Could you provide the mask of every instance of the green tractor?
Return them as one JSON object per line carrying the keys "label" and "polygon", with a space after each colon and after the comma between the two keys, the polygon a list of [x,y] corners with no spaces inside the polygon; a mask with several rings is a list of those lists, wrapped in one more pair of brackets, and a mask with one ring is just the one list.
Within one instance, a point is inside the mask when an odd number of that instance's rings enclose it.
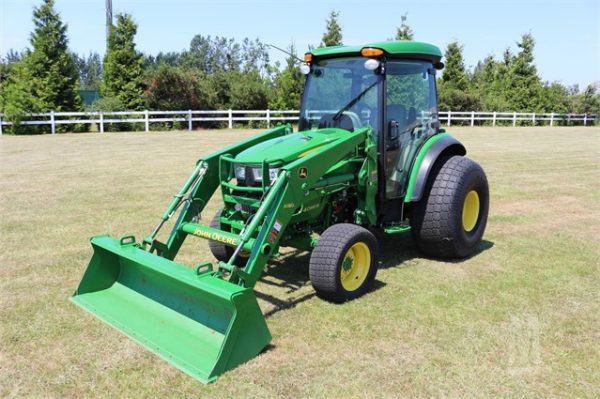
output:
{"label": "green tractor", "polygon": [[[464,157],[466,150],[462,144],[440,128],[436,101],[436,70],[443,68],[440,50],[431,44],[394,40],[359,47],[341,46],[315,49],[306,54],[301,69],[306,78],[297,133],[288,124],[277,127],[197,160],[196,168],[170,204],[153,232],[139,243],[132,235],[116,239],[106,235],[92,237],[93,256],[72,301],[122,332],[188,374],[205,383],[259,354],[272,339],[253,290],[270,258],[279,254],[281,246],[310,251],[309,279],[319,297],[336,302],[350,301],[369,291],[378,269],[378,238],[391,239],[396,234],[410,231],[418,248],[428,257],[461,258],[472,254],[480,243],[487,221],[489,197],[486,177],[480,165]],[[207,239],[217,262],[187,267],[173,260],[188,235]],[[207,225],[199,222],[202,210],[217,190],[222,195],[222,208]],[[167,239],[159,242],[156,234],[173,215],[177,215]]]}

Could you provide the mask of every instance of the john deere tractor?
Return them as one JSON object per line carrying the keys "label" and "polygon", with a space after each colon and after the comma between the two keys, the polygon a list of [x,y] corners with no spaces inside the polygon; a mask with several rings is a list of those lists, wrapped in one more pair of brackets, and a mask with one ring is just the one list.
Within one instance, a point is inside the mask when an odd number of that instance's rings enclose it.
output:
{"label": "john deere tractor", "polygon": [[[436,71],[442,69],[440,49],[430,44],[406,41],[390,41],[354,47],[342,46],[315,49],[306,54],[301,69],[306,77],[297,133],[290,125],[279,126],[199,159],[193,172],[172,201],[153,232],[139,242],[130,234],[117,239],[106,235],[90,238],[94,253],[72,301],[119,330],[190,375],[205,383],[259,354],[272,339],[253,290],[270,258],[278,255],[282,246],[310,251],[309,278],[317,294],[327,301],[342,302],[360,297],[370,289],[378,268],[378,239],[394,239],[396,234],[411,231],[416,246],[428,257],[461,258],[473,254],[482,239],[488,214],[488,184],[482,167],[465,157],[465,146],[440,128],[436,100]],[[217,262],[187,267],[174,260],[185,239],[190,236],[206,239]],[[222,209],[215,215],[203,215],[208,224],[200,223],[203,209],[217,190],[222,197]],[[157,240],[159,230],[175,214],[172,230],[164,242]]]}

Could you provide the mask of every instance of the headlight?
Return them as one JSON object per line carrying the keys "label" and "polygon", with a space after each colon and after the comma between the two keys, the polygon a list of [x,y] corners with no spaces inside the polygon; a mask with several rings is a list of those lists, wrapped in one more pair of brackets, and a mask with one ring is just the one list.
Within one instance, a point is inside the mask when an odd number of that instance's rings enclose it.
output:
{"label": "headlight", "polygon": [[271,181],[275,180],[279,174],[280,168],[270,168],[269,171],[269,176]]}
{"label": "headlight", "polygon": [[246,167],[242,165],[236,165],[235,168],[235,178],[242,181],[246,179]]}
{"label": "headlight", "polygon": [[[251,168],[253,180],[257,182],[262,182],[262,172],[261,168]],[[276,179],[280,170],[280,168],[269,168],[269,178],[271,181]]]}

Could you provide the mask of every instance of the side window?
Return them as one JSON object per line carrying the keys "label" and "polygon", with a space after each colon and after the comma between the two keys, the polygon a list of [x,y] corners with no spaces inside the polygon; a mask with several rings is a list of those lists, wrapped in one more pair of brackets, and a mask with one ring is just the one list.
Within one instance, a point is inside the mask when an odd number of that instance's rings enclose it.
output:
{"label": "side window", "polygon": [[386,198],[394,198],[404,195],[412,161],[418,149],[425,140],[436,132],[438,124],[438,120],[435,90],[435,76],[431,73],[432,69],[431,63],[418,61],[388,61],[386,77],[387,81],[386,106],[387,118],[385,140]]}

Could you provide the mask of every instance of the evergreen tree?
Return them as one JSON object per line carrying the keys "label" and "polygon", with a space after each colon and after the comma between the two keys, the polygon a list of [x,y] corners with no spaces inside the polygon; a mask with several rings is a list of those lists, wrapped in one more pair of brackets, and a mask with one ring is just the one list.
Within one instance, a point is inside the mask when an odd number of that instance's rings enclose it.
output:
{"label": "evergreen tree", "polygon": [[338,46],[342,45],[342,31],[341,27],[338,22],[339,12],[331,11],[329,17],[326,22],[326,31],[323,35],[320,47]]}
{"label": "evergreen tree", "polygon": [[468,82],[463,57],[462,53],[463,49],[456,41],[454,41],[448,44],[444,57],[445,63],[442,79],[444,84],[459,90],[467,90]]}
{"label": "evergreen tree", "polygon": [[37,90],[43,83],[40,79],[31,76],[30,72],[24,62],[19,62],[12,67],[6,83],[2,85],[0,100],[0,108],[4,114],[4,119],[9,121],[14,124],[9,130],[13,133],[17,134],[24,133],[41,133],[45,130],[18,125],[24,119],[28,113],[37,113],[47,111],[46,105],[37,94]]}
{"label": "evergreen tree", "polygon": [[104,61],[104,69],[101,93],[103,97],[114,97],[126,110],[139,110],[144,108],[145,104],[143,93],[143,74],[144,60],[142,55],[135,49],[134,37],[137,31],[137,26],[129,14],[118,14],[117,19],[117,24],[111,27],[106,55]]}
{"label": "evergreen tree", "polygon": [[[4,109],[9,119],[18,122],[27,113],[55,111],[77,111],[81,109],[81,99],[78,93],[79,86],[77,70],[72,58],[68,51],[67,25],[63,24],[59,15],[55,10],[53,0],[45,0],[40,6],[34,9],[33,15],[34,29],[30,41],[33,49],[28,52],[20,63],[16,64],[14,70],[7,82],[3,97]],[[28,127],[27,131],[33,132],[42,130]],[[17,126],[15,132],[26,131]]]}
{"label": "evergreen tree", "polygon": [[444,109],[460,111],[467,111],[478,110],[480,106],[478,99],[471,91],[470,84],[465,67],[462,52],[462,47],[455,41],[448,44],[444,57],[445,61],[445,67],[438,89],[438,101],[440,109]]}
{"label": "evergreen tree", "polygon": [[407,13],[406,13],[401,16],[401,25],[397,29],[395,40],[413,40],[414,36],[413,30],[411,28],[406,22],[407,18]]}
{"label": "evergreen tree", "polygon": [[509,111],[509,106],[505,89],[506,83],[504,78],[505,74],[505,69],[504,64],[495,60],[493,56],[489,55],[482,62],[480,61],[476,67],[473,74],[473,89],[480,102],[482,111]]}
{"label": "evergreen tree", "polygon": [[507,83],[508,99],[512,110],[520,112],[538,112],[542,110],[542,85],[535,66],[533,53],[535,41],[531,33],[523,34],[521,41],[517,43],[520,50],[518,54],[511,59],[509,66],[507,78]]}
{"label": "evergreen tree", "polygon": [[78,94],[79,85],[76,67],[68,51],[68,40],[66,35],[67,25],[63,24],[58,13],[54,9],[54,0],[44,0],[43,4],[33,11],[35,29],[31,37],[32,51],[25,59],[26,68],[33,78],[41,80],[42,85],[34,89],[34,93],[39,97],[47,111],[78,111],[81,107],[81,100]]}

